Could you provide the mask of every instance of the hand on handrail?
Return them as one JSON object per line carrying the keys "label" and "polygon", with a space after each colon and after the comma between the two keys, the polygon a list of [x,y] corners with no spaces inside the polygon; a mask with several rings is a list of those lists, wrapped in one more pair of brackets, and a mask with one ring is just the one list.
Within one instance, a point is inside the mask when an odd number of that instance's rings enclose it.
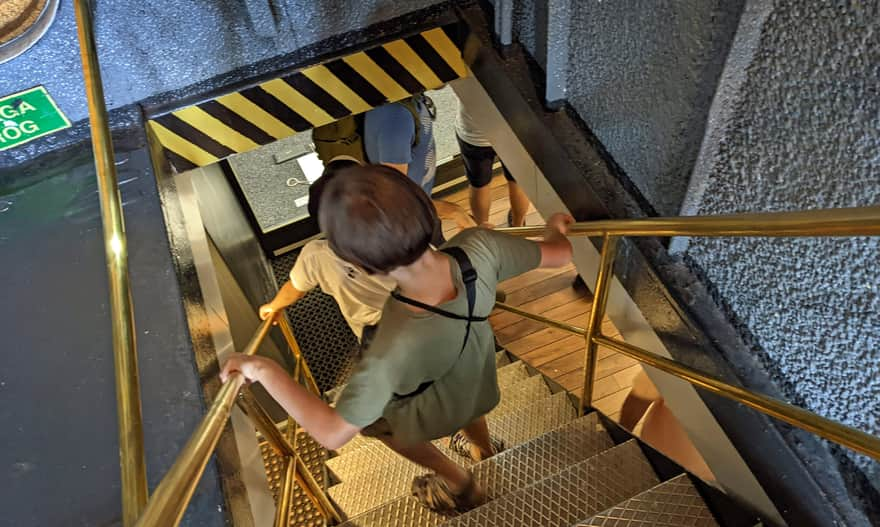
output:
{"label": "hand on handrail", "polygon": [[567,235],[571,224],[575,223],[575,219],[571,215],[564,213],[554,213],[546,222],[546,229],[544,238],[546,239],[556,234]]}
{"label": "hand on handrail", "polygon": [[[280,289],[274,298],[269,302],[259,307],[258,314],[261,320],[265,320],[271,315],[275,313],[283,312],[284,309],[300,299],[307,292],[300,291],[293,286],[291,281],[288,280]],[[277,325],[277,321],[273,323]]]}
{"label": "hand on handrail", "polygon": [[265,357],[254,355],[250,356],[239,353],[234,353],[227,359],[222,368],[220,374],[220,379],[224,384],[235,373],[241,373],[247,383],[258,382],[264,372],[278,365],[275,362]]}

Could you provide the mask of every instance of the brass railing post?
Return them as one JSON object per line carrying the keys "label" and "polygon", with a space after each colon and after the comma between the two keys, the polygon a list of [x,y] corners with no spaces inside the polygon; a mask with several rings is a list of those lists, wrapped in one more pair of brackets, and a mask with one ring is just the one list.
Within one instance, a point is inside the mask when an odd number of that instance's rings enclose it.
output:
{"label": "brass railing post", "polygon": [[[279,510],[285,502],[289,508],[290,496],[283,493],[292,491],[292,487],[288,487],[287,480],[292,470],[293,477],[313,503],[324,518],[337,523],[341,523],[341,515],[329,499],[323,489],[299,457],[293,445],[277,427],[263,407],[259,403],[249,390],[243,389],[239,396],[239,407],[243,410],[273,449],[280,455],[286,458],[288,465],[287,472],[278,503]],[[288,419],[288,429],[296,427],[295,421]]]}
{"label": "brass railing post", "polygon": [[[878,460],[880,460],[880,438],[846,425],[831,420],[791,404],[726,382],[677,362],[619,340],[606,337],[599,334],[593,339],[596,344],[630,357],[640,362],[684,380],[695,386],[750,407],[767,415],[781,420]],[[498,302],[496,307],[571,333],[580,336],[586,336],[587,330]]]}
{"label": "brass railing post", "polygon": [[297,461],[295,457],[285,457],[285,472],[281,488],[279,492],[277,503],[274,527],[289,527],[290,523],[290,511],[294,487],[296,483],[296,477]]}
{"label": "brass railing post", "polygon": [[121,471],[122,509],[122,524],[127,527],[133,526],[147,503],[148,495],[134,321],[128,272],[127,244],[112,145],[89,4],[86,0],[75,0],[74,4],[91,128],[91,138],[94,156],[103,229],[106,265],[108,273],[119,435],[119,452]]}
{"label": "brass railing post", "polygon": [[617,247],[618,237],[604,235],[600,263],[594,293],[593,303],[590,310],[585,340],[586,352],[585,357],[583,390],[581,404],[578,410],[579,415],[583,415],[585,407],[592,407],[593,397],[595,372],[598,358],[598,345],[595,341],[595,337],[601,336],[601,326],[604,318],[606,305],[613,272],[613,265]]}
{"label": "brass railing post", "polygon": [[239,407],[249,418],[256,428],[263,436],[271,447],[281,456],[291,457],[296,454],[292,445],[281,431],[277,427],[262,405],[258,402],[249,388],[244,387],[239,394],[237,403]]}
{"label": "brass railing post", "polygon": [[297,366],[301,368],[301,372],[305,378],[307,388],[316,396],[321,397],[322,395],[309,367],[296,340],[289,322],[285,313],[279,312],[277,319],[282,332],[287,343],[297,362]]}

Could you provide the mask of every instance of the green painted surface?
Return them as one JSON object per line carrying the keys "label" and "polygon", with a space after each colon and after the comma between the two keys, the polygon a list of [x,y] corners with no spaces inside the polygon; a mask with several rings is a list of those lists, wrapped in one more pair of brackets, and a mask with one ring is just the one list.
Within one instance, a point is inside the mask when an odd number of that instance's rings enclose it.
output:
{"label": "green painted surface", "polygon": [[0,151],[12,148],[62,129],[70,127],[70,122],[57,106],[44,87],[40,86],[0,98]]}

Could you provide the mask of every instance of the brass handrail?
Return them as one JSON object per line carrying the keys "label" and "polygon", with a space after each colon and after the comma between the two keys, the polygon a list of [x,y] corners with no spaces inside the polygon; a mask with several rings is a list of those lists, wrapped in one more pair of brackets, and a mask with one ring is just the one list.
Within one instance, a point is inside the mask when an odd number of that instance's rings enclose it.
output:
{"label": "brass handrail", "polygon": [[[293,447],[275,426],[271,419],[255,398],[243,387],[244,377],[236,372],[223,384],[209,410],[160,483],[137,522],[135,527],[174,527],[179,523],[230,416],[233,405],[238,401],[243,410],[275,451],[286,458],[286,471],[278,506],[279,510],[275,520],[281,521],[290,503],[293,483],[298,484],[312,501],[321,515],[332,522],[341,523],[341,515],[301,460]],[[260,323],[252,337],[241,353],[248,355],[255,355],[273,325],[278,324],[307,378],[307,390],[318,391],[317,385],[299,348],[285,315],[280,310]],[[288,427],[297,427],[290,419]]]}
{"label": "brass handrail", "polygon": [[[569,236],[603,236],[599,268],[587,329],[578,327],[525,311],[503,303],[496,303],[497,307],[536,321],[585,337],[586,348],[582,400],[579,411],[592,405],[598,346],[610,348],[686,381],[693,385],[730,399],[871,457],[880,460],[880,438],[771,397],[739,387],[622,341],[609,338],[601,333],[601,323],[605,312],[619,238],[623,236],[780,236],[802,237],[813,236],[880,236],[880,207],[872,207],[794,212],[743,214],[698,217],[603,220],[576,223],[569,226]],[[518,236],[536,236],[543,233],[544,226],[497,229]]]}
{"label": "brass handrail", "polygon": [[[833,236],[867,236],[880,235],[880,205],[867,207],[824,209],[788,212],[748,213],[702,216],[595,220],[575,223],[569,226],[569,235],[599,237],[607,235],[616,236],[747,236],[770,237]],[[528,237],[543,235],[544,226],[500,228],[496,229],[509,234]]]}
{"label": "brass handrail", "polygon": [[[619,340],[597,334],[593,339],[595,345],[609,348],[674,376],[713,393],[746,405],[763,413],[850,448],[858,452],[880,460],[880,438],[821,416],[783,401],[736,386],[667,358]],[[587,330],[517,308],[497,301],[495,307],[577,335],[587,337]]]}
{"label": "brass handrail", "polygon": [[[136,523],[136,527],[172,527],[178,525],[197,485],[226,425],[240,389],[246,379],[239,373],[233,373],[220,389],[210,408],[150,498],[143,513]],[[263,320],[242,353],[254,355],[273,324],[276,314]]]}
{"label": "brass handrail", "polygon": [[128,269],[127,241],[112,145],[89,4],[86,0],[75,0],[74,5],[91,129],[91,138],[97,178],[110,297],[110,306],[118,419],[122,506],[122,524],[126,527],[134,525],[147,502],[148,494],[134,320]]}

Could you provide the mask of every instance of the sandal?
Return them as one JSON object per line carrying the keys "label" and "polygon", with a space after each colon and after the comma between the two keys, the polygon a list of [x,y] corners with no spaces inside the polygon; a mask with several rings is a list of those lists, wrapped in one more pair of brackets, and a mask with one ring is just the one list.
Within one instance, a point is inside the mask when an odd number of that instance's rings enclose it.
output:
{"label": "sandal", "polygon": [[466,487],[458,494],[454,494],[449,488],[445,480],[435,474],[427,474],[414,478],[411,488],[412,495],[424,506],[434,512],[445,515],[450,515],[466,512],[486,503],[486,495],[478,486],[472,474]]}
{"label": "sandal", "polygon": [[[477,459],[472,455],[472,442],[459,430],[450,438],[448,448],[457,454],[478,462],[488,458]],[[505,450],[505,446],[504,441],[496,437],[490,436],[490,442],[492,449],[492,455],[495,455]]]}

